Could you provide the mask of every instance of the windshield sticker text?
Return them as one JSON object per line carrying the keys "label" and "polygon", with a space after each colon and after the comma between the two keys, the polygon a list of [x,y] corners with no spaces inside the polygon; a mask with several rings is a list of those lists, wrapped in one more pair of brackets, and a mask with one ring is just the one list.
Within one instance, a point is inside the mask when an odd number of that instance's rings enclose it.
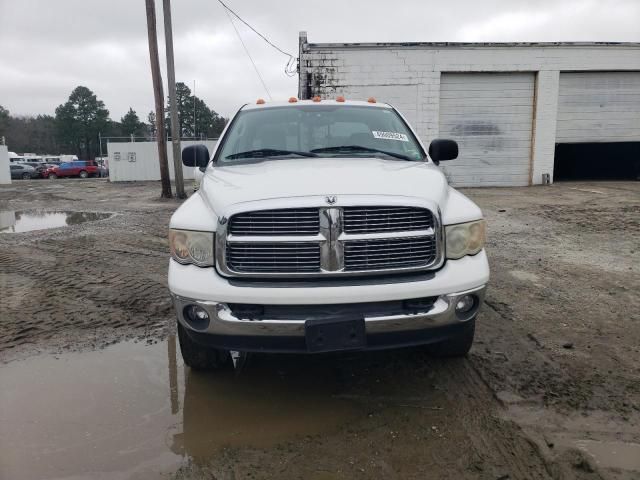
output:
{"label": "windshield sticker text", "polygon": [[373,137],[375,138],[389,140],[395,140],[399,141],[408,142],[409,140],[407,135],[405,134],[393,132],[377,131],[372,131]]}

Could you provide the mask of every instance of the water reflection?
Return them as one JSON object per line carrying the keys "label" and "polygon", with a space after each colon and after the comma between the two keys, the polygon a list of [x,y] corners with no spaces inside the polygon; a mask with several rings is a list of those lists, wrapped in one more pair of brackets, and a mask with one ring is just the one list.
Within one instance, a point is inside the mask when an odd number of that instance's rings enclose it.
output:
{"label": "water reflection", "polygon": [[362,415],[356,404],[333,395],[339,387],[334,371],[319,363],[273,357],[253,363],[241,373],[204,374],[193,372],[183,365],[175,339],[171,337],[167,341],[153,345],[126,342],[98,351],[39,357],[0,366],[0,451],[2,455],[0,478],[56,478],[72,476],[127,478],[143,473],[148,476],[174,471],[188,458],[200,463],[213,459],[224,446],[245,446],[266,447],[301,436],[329,432]]}
{"label": "water reflection", "polygon": [[34,210],[32,211],[0,211],[0,233],[16,233],[61,227],[71,225],[100,220],[110,217],[111,213],[73,211],[42,211]]}
{"label": "water reflection", "polygon": [[354,404],[335,397],[336,379],[330,370],[307,364],[305,370],[287,371],[286,375],[273,368],[274,364],[267,359],[262,365],[253,365],[239,375],[229,372],[222,374],[205,374],[185,369],[185,388],[182,415],[182,432],[174,435],[171,448],[175,453],[187,455],[196,461],[208,459],[213,453],[223,447],[235,446],[266,447],[299,436],[310,435],[336,430],[347,421],[356,417],[359,413]]}

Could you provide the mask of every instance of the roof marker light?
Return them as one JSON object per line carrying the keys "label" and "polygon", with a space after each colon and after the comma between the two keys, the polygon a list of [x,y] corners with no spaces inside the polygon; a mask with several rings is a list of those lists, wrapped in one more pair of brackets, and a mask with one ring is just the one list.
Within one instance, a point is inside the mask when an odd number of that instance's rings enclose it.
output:
{"label": "roof marker light", "polygon": [[261,98],[259,98],[256,102],[256,104],[260,105],[265,104],[265,100]]}
{"label": "roof marker light", "polygon": [[369,97],[367,101],[369,103],[376,103],[376,99],[373,97]]}
{"label": "roof marker light", "polygon": [[312,99],[313,102],[319,102],[321,101],[321,97],[319,96],[314,96]]}
{"label": "roof marker light", "polygon": [[336,98],[336,102],[341,102],[341,103],[345,102],[345,97],[343,96],[339,96]]}
{"label": "roof marker light", "polygon": [[288,101],[290,103],[297,103],[298,99],[295,97],[290,97]]}

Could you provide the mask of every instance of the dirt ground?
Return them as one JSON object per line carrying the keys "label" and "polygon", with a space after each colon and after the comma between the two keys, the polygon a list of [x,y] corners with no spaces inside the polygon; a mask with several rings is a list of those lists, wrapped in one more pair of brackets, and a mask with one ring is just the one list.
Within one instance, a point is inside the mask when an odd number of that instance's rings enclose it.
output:
{"label": "dirt ground", "polygon": [[[464,189],[482,208],[488,221],[488,250],[492,275],[473,350],[466,360],[434,360],[417,349],[351,355],[299,356],[252,355],[240,371],[223,376],[193,374],[175,359],[174,317],[166,286],[168,221],[179,202],[158,200],[158,183],[113,184],[96,180],[20,181],[0,188],[0,211],[66,210],[114,213],[107,219],[49,230],[0,235],[0,465],[0,478],[69,478],[362,479],[448,478],[455,479],[640,478],[640,182],[559,183],[548,187]],[[88,395],[87,418],[78,424],[58,422],[56,412],[68,409],[68,399],[47,384],[54,381],[79,397]],[[103,446],[98,455],[81,455],[81,443],[65,443],[77,430],[120,440],[113,446]],[[38,394],[48,401],[47,435],[20,427],[41,410]],[[171,402],[162,400],[154,414],[132,408],[150,402],[155,391],[170,392]],[[150,416],[156,419],[146,435],[133,443],[131,425]],[[94,424],[95,412],[124,422],[123,428],[110,433],[108,424]],[[122,408],[111,411],[119,391],[140,392]],[[93,395],[102,366],[111,365],[112,374],[101,383],[103,395]],[[24,441],[35,455],[26,460],[20,453]],[[174,438],[142,450],[170,432]],[[169,374],[149,371],[160,361]],[[147,379],[158,381],[142,389]],[[110,472],[100,462],[109,460]]]}

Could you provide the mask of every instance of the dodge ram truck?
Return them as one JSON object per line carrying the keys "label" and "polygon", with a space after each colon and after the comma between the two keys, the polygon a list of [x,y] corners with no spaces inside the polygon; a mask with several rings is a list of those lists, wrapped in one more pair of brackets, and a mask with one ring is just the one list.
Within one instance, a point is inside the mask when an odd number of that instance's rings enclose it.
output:
{"label": "dodge ram truck", "polygon": [[176,210],[170,221],[168,284],[177,315],[178,338],[185,363],[193,369],[212,370],[228,367],[232,351],[245,352],[311,353],[421,346],[437,356],[464,356],[472,346],[476,319],[490,274],[485,248],[485,220],[478,206],[450,186],[438,163],[458,157],[458,145],[454,140],[434,139],[427,150],[405,118],[393,106],[375,101],[322,100],[316,97],[312,100],[291,99],[287,102],[245,104],[227,125],[211,155],[205,145],[189,146],[182,151],[182,163],[202,171],[200,188]]}

